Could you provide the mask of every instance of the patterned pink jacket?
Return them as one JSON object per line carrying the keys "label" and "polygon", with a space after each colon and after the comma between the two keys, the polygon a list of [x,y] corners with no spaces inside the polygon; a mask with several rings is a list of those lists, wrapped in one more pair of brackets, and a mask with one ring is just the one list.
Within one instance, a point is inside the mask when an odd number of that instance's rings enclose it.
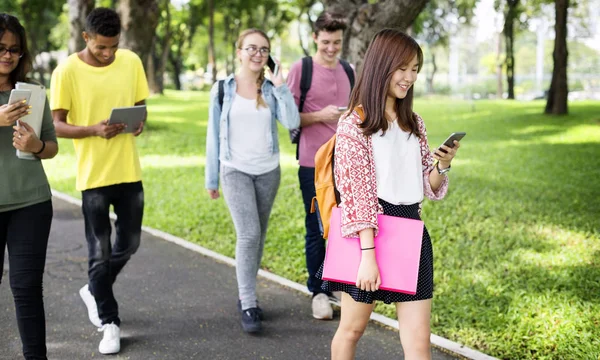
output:
{"label": "patterned pink jacket", "polygon": [[[371,137],[363,135],[362,129],[358,126],[362,121],[358,112],[354,111],[347,116],[340,119],[337,130],[337,136],[335,150],[335,164],[334,173],[336,185],[341,197],[342,231],[342,237],[358,237],[358,232],[367,228],[373,228],[376,236],[378,230],[377,219],[377,214],[384,212],[378,201],[376,176]],[[419,129],[423,136],[419,139],[423,169],[423,175],[424,195],[431,200],[440,200],[446,195],[448,187],[448,179],[446,175],[437,191],[433,191],[429,182],[429,174],[433,167],[434,160],[429,149],[424,122],[420,116],[417,115]]]}

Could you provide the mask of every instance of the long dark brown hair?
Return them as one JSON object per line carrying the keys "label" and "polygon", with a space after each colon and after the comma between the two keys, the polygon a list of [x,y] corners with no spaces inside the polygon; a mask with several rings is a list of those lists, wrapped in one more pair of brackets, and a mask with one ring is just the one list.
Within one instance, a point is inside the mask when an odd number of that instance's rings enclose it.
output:
{"label": "long dark brown hair", "polygon": [[14,34],[18,39],[20,48],[23,55],[18,61],[17,67],[10,73],[9,78],[14,89],[17,82],[26,82],[27,78],[26,75],[32,70],[32,58],[27,45],[26,33],[24,28],[16,17],[5,13],[0,13],[0,38],[8,31]]}
{"label": "long dark brown hair", "polygon": [[[350,101],[350,110],[362,104],[364,118],[361,127],[365,135],[369,136],[381,130],[385,133],[389,127],[385,115],[385,108],[390,81],[395,71],[409,64],[412,59],[417,55],[419,72],[422,68],[423,62],[423,54],[421,48],[415,40],[401,31],[393,29],[383,29],[376,34],[370,44],[365,54],[361,72],[358,78],[357,84],[352,93]],[[412,110],[413,100],[413,86],[411,86],[404,99],[395,99],[395,109],[398,124],[401,129],[417,136],[421,136],[416,118]]]}
{"label": "long dark brown hair", "polygon": [[[253,28],[242,31],[237,40],[237,48],[241,50],[242,48],[243,42],[246,37],[252,34],[258,34],[265,38],[270,48],[271,46],[270,39],[264,31]],[[267,105],[262,97],[262,92],[261,88],[265,78],[264,71],[265,73],[264,67],[257,80],[258,91],[257,92],[257,108],[261,106],[267,107]]]}

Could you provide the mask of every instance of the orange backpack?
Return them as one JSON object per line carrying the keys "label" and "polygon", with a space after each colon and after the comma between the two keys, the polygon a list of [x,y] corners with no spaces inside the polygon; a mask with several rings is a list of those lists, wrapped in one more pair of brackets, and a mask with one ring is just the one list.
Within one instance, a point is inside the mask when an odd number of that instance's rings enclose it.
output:
{"label": "orange backpack", "polygon": [[332,210],[334,206],[339,206],[340,202],[340,195],[335,185],[334,172],[334,156],[335,150],[336,136],[334,133],[333,137],[320,147],[315,156],[315,184],[316,196],[312,198],[311,213],[317,212],[320,228],[324,239],[328,238],[330,218]]}
{"label": "orange backpack", "polygon": [[[323,238],[326,239],[328,238],[331,213],[334,206],[339,206],[341,201],[339,192],[336,187],[334,176],[334,161],[336,138],[335,133],[334,136],[319,148],[315,156],[315,178],[314,180],[316,195],[312,200],[311,209],[311,214],[316,211]],[[356,107],[355,110],[361,118],[364,118],[362,107]]]}

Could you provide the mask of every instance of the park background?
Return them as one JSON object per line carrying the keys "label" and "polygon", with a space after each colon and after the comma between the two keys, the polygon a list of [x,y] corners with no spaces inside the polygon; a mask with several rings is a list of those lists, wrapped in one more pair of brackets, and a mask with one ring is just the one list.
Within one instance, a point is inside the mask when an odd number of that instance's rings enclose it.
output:
{"label": "park background", "polygon": [[[302,56],[315,53],[310,36],[311,23],[325,7],[345,13],[351,26],[345,37],[342,55],[360,68],[361,58],[372,35],[382,27],[399,27],[415,36],[425,51],[425,66],[415,87],[415,109],[426,121],[431,147],[439,145],[451,131],[468,132],[453,166],[449,195],[441,202],[425,201],[423,213],[434,243],[436,288],[433,307],[432,332],[501,359],[600,359],[600,23],[599,0],[452,0],[375,1],[349,0],[316,1],[312,0],[123,0],[101,1],[79,0],[0,0],[0,8],[18,16],[27,27],[32,52],[36,55],[33,77],[47,84],[52,70],[69,54],[84,47],[81,38],[83,19],[95,5],[113,7],[121,14],[124,26],[121,45],[134,50],[142,57],[152,91],[147,129],[138,139],[146,197],[145,224],[173,234],[229,256],[234,256],[235,234],[224,201],[210,201],[204,189],[204,162],[208,101],[208,90],[214,81],[236,70],[235,41],[242,28],[261,27],[271,36],[274,55],[281,60],[284,72]],[[262,267],[297,282],[305,284],[303,210],[296,172],[295,150],[284,129],[280,129],[282,181],[271,219]],[[53,188],[80,198],[75,189],[75,157],[71,141],[61,139],[59,156],[43,163]],[[377,311],[393,318],[394,312],[390,306],[377,305]]]}

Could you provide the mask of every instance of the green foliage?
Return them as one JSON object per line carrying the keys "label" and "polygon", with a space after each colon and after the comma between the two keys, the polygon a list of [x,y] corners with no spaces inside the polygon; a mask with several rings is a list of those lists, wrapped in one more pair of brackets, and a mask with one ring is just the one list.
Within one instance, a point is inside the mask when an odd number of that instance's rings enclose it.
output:
{"label": "green foliage", "polygon": [[414,31],[418,38],[422,40],[432,47],[439,46],[446,47],[450,37],[456,32],[458,24],[469,24],[474,14],[473,13],[477,0],[458,0],[446,1],[430,0],[412,25]]}
{"label": "green foliage", "polygon": [[18,1],[19,0],[0,0],[0,9],[2,9],[2,12],[17,16],[20,12],[20,7]]}
{"label": "green foliage", "polygon": [[[434,243],[436,290],[433,304],[432,327],[434,333],[503,359],[597,359],[600,355],[600,231],[598,224],[600,189],[596,184],[600,174],[600,102],[570,103],[570,115],[559,117],[544,116],[542,102],[479,101],[475,103],[429,98],[416,100],[415,109],[427,121],[430,146],[439,145],[450,132],[463,130],[468,133],[454,162],[449,193],[442,202],[424,202],[423,217]],[[229,256],[234,256],[235,234],[228,211],[222,199],[211,201],[204,190],[204,158],[208,100],[206,93],[167,92],[165,97],[149,99],[149,127],[137,140],[141,156],[146,196],[145,224],[179,236]],[[295,153],[284,129],[280,129],[282,180],[271,218],[262,267],[300,283],[305,283],[303,208],[297,181]],[[60,139],[60,154],[55,159],[44,162],[52,187],[79,197],[74,189],[75,159],[71,141]],[[394,309],[389,306],[378,305],[376,310],[394,318]]]}
{"label": "green foliage", "polygon": [[67,49],[70,36],[69,20],[68,15],[68,6],[65,4],[62,11],[58,17],[56,26],[53,27],[49,34],[50,42],[54,45],[56,49]]}
{"label": "green foliage", "polygon": [[57,49],[59,47],[47,36],[58,23],[60,14],[65,1],[61,0],[0,0],[0,10],[16,15],[25,28],[27,33],[30,50],[34,55],[41,51],[48,51]]}
{"label": "green foliage", "polygon": [[118,0],[96,0],[96,6],[98,7],[115,8],[117,1]]}

